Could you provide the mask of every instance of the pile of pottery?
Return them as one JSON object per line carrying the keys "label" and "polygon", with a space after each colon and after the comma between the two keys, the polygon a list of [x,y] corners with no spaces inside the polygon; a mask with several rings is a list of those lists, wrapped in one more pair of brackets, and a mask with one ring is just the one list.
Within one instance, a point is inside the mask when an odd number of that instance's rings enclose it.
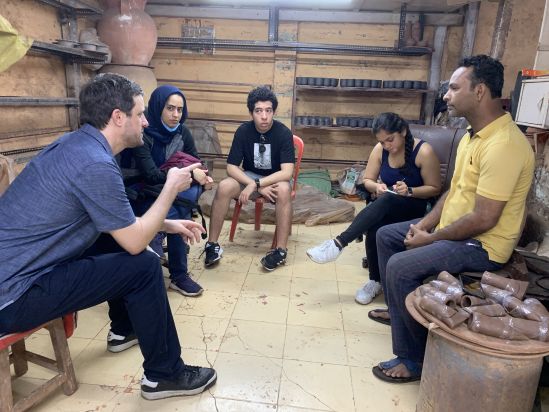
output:
{"label": "pile of pottery", "polygon": [[505,278],[489,272],[485,272],[480,280],[466,279],[462,276],[459,280],[447,272],[441,272],[436,279],[416,289],[415,293],[417,306],[427,314],[449,328],[454,329],[461,325],[465,325],[470,331],[505,340],[526,340],[530,339],[549,342],[549,313],[542,303],[533,298],[523,299],[528,287],[528,282]]}

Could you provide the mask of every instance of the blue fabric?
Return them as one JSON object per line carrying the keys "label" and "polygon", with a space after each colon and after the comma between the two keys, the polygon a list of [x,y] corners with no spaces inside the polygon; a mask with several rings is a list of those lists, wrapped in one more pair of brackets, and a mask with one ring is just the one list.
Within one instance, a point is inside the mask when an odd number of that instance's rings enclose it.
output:
{"label": "blue fabric", "polygon": [[405,307],[405,297],[422,284],[424,280],[445,270],[453,274],[457,274],[466,271],[491,271],[500,269],[502,265],[489,260],[488,254],[477,240],[473,239],[458,241],[438,241],[426,246],[406,250],[403,241],[410,225],[419,221],[419,219],[393,224],[380,228],[377,233],[377,244],[381,281],[391,320],[391,326],[393,353],[397,356],[413,362],[423,362],[427,335],[427,330],[413,319]]}
{"label": "blue fabric", "polygon": [[100,233],[127,227],[135,222],[135,217],[127,199],[120,170],[114,158],[110,147],[104,136],[95,128],[87,124],[80,129],[63,136],[44,149],[27,165],[0,199],[0,309],[10,304],[20,296],[41,276],[51,271],[54,266],[72,261],[77,258],[96,240]]}
{"label": "blue fabric", "polygon": [[[124,252],[93,255],[56,266],[53,270],[34,281],[32,287],[11,305],[0,311],[0,332],[17,332],[29,329],[66,314],[91,307],[108,300],[112,332],[121,335],[127,335],[135,331],[144,358],[143,367],[147,377],[152,380],[174,378],[180,374],[184,365],[181,356],[181,349],[167,295],[159,259],[155,254],[146,251],[134,256]],[[110,246],[98,245],[97,250],[109,250]]]}
{"label": "blue fabric", "polygon": [[[165,147],[178,132],[180,134],[181,126],[185,121],[188,116],[188,111],[185,96],[177,87],[169,85],[163,85],[154,90],[148,102],[147,115],[146,115],[149,125],[144,131],[153,138],[153,144],[151,154],[157,166],[161,166],[166,161],[165,154]],[[164,125],[161,118],[162,112],[169,97],[174,94],[179,94],[183,99],[183,112],[179,127],[172,131],[168,130]]]}
{"label": "blue fabric", "polygon": [[[168,256],[168,267],[171,279],[175,281],[186,278],[188,274],[188,265],[187,260],[186,245],[182,237],[177,234],[167,234]],[[190,219],[192,211],[191,208],[173,205],[169,210],[167,215],[167,219]],[[185,199],[190,201],[196,203],[202,192],[202,187],[199,185],[192,185],[189,189],[178,194],[178,198]],[[141,216],[149,209],[156,199],[148,198],[144,200],[132,201],[132,206],[136,215]]]}
{"label": "blue fabric", "polygon": [[410,187],[417,187],[423,185],[423,180],[421,176],[421,169],[415,165],[417,154],[421,146],[424,142],[423,141],[419,141],[412,153],[410,161],[411,166],[405,175],[403,174],[399,168],[393,168],[389,165],[388,152],[385,150],[382,151],[382,159],[380,171],[380,177],[383,183],[384,183],[389,187],[395,185],[397,181],[403,181],[405,178],[406,185]]}

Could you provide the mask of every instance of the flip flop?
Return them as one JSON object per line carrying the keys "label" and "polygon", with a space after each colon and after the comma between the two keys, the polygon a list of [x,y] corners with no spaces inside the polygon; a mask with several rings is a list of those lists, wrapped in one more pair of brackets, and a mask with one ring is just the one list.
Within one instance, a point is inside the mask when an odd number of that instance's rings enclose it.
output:
{"label": "flip flop", "polygon": [[[382,362],[377,366],[373,367],[372,370],[373,374],[379,379],[386,382],[391,383],[406,383],[418,381],[421,379],[421,372],[422,368],[420,364],[403,358],[398,357],[394,359],[386,362]],[[387,365],[392,364],[394,365],[392,367],[396,366],[401,363],[404,364],[412,376],[407,377],[393,377],[386,375],[385,371],[382,367],[382,365]],[[396,360],[396,364],[394,364],[393,364]]]}
{"label": "flip flop", "polygon": [[391,325],[391,323],[390,319],[386,319],[374,316],[371,315],[374,313],[387,313],[389,309],[381,309],[377,308],[379,309],[374,309],[368,312],[368,318],[376,322],[386,325]]}

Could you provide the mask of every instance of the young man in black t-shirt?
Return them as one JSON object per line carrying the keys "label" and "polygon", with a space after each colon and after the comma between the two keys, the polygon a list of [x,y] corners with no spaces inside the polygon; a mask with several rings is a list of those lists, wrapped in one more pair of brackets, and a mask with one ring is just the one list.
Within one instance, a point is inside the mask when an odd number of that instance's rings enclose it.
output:
{"label": "young man in black t-shirt", "polygon": [[224,219],[232,199],[237,197],[243,205],[260,195],[275,205],[277,232],[277,248],[268,252],[261,262],[265,269],[271,271],[286,261],[287,253],[286,247],[291,225],[292,209],[290,180],[292,179],[295,159],[292,133],[285,125],[273,119],[278,103],[275,94],[266,87],[258,87],[249,93],[246,104],[253,119],[242,124],[235,133],[227,161],[227,177],[219,183],[212,206],[209,230],[209,238],[205,248],[205,266],[211,266],[221,259],[223,250],[217,242],[221,231]]}

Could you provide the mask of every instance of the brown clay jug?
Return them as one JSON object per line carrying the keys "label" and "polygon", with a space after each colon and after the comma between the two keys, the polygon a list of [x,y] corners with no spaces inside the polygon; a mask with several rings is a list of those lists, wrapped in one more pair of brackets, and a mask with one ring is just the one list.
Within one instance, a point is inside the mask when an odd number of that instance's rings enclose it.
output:
{"label": "brown clay jug", "polygon": [[148,65],[155,51],[157,40],[157,33],[156,26],[153,20],[144,10],[145,5],[147,0],[102,0],[101,2],[105,10],[101,19],[98,23],[97,28],[98,34],[102,42],[106,43],[109,47],[112,53],[112,63],[123,64],[129,64]]}

